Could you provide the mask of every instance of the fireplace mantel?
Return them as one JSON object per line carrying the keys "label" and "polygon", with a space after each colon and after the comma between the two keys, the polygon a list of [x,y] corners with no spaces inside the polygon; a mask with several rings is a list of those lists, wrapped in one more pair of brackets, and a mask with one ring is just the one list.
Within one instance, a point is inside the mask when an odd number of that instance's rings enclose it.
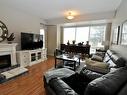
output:
{"label": "fireplace mantel", "polygon": [[6,43],[0,43],[0,56],[10,54],[11,56],[11,66],[17,65],[16,58],[16,49],[17,43],[8,44]]}
{"label": "fireplace mantel", "polygon": [[16,49],[17,43],[8,44],[4,43],[2,44],[1,42],[0,47],[0,51],[10,51],[15,50],[16,52]]}

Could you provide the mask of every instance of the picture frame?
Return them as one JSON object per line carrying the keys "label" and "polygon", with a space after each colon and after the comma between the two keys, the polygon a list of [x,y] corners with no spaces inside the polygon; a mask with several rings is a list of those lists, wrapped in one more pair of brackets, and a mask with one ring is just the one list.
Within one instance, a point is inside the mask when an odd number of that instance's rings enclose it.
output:
{"label": "picture frame", "polygon": [[119,36],[120,30],[120,26],[115,26],[113,30],[112,43],[113,44],[118,45],[119,43]]}
{"label": "picture frame", "polygon": [[127,20],[123,22],[122,26],[121,37],[121,42],[120,40],[121,45],[127,45]]}

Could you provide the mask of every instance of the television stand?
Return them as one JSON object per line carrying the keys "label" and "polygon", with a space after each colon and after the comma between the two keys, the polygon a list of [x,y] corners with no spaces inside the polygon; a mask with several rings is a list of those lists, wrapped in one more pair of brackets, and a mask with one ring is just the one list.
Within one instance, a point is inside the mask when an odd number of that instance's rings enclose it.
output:
{"label": "television stand", "polygon": [[17,51],[17,61],[20,65],[24,67],[31,66],[35,64],[39,63],[47,59],[47,49],[45,48],[43,49],[39,49],[31,50],[27,50]]}

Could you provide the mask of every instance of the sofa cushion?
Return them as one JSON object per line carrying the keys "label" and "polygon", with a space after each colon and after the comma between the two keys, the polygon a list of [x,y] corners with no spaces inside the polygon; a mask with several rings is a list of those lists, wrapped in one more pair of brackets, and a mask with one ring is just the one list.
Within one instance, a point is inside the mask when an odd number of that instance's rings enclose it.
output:
{"label": "sofa cushion", "polygon": [[96,55],[94,54],[91,58],[91,60],[99,61],[102,62],[103,61],[103,57],[102,57],[98,55]]}
{"label": "sofa cushion", "polygon": [[127,64],[126,63],[125,59],[115,54],[114,53],[111,57],[111,58],[116,65],[116,67],[119,67],[117,68],[122,67],[123,67]]}
{"label": "sofa cushion", "polygon": [[121,57],[118,59],[117,60],[115,63],[117,66],[118,67],[124,67],[126,65],[126,61]]}
{"label": "sofa cushion", "polygon": [[109,64],[109,68],[113,68],[117,66],[116,65],[111,59],[106,63]]}
{"label": "sofa cushion", "polygon": [[119,68],[113,72],[111,72],[101,77],[96,79],[89,83],[86,89],[85,94],[86,95],[116,95],[123,85],[126,83],[127,79],[127,69],[126,67],[123,67]]}
{"label": "sofa cushion", "polygon": [[101,56],[103,59],[105,55],[105,52],[96,52],[95,55]]}
{"label": "sofa cushion", "polygon": [[106,63],[110,60],[112,55],[116,53],[110,50],[106,50],[108,51],[106,52],[104,57],[103,62],[107,62]]}
{"label": "sofa cushion", "polygon": [[111,50],[107,50],[106,54],[109,54],[107,55],[112,56],[112,54],[116,53]]}
{"label": "sofa cushion", "polygon": [[111,58],[115,63],[119,58],[119,56],[117,54],[113,54],[111,57]]}
{"label": "sofa cushion", "polygon": [[110,56],[107,54],[105,54],[105,56],[103,60],[103,62],[107,63],[110,59]]}
{"label": "sofa cushion", "polygon": [[88,69],[85,67],[80,71],[80,75],[81,75],[86,79],[84,80],[89,82],[93,80],[102,76],[103,74],[98,73],[94,71],[92,71]]}

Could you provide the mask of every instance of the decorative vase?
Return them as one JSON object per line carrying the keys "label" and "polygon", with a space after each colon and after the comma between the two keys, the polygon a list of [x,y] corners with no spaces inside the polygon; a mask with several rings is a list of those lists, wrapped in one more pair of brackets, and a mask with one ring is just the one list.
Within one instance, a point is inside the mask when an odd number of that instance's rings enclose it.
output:
{"label": "decorative vase", "polygon": [[11,33],[10,36],[7,37],[8,44],[11,44],[12,42],[15,38],[14,33]]}
{"label": "decorative vase", "polygon": [[8,44],[12,44],[12,41],[8,41]]}
{"label": "decorative vase", "polygon": [[72,42],[73,46],[74,45],[76,41],[74,39]]}

